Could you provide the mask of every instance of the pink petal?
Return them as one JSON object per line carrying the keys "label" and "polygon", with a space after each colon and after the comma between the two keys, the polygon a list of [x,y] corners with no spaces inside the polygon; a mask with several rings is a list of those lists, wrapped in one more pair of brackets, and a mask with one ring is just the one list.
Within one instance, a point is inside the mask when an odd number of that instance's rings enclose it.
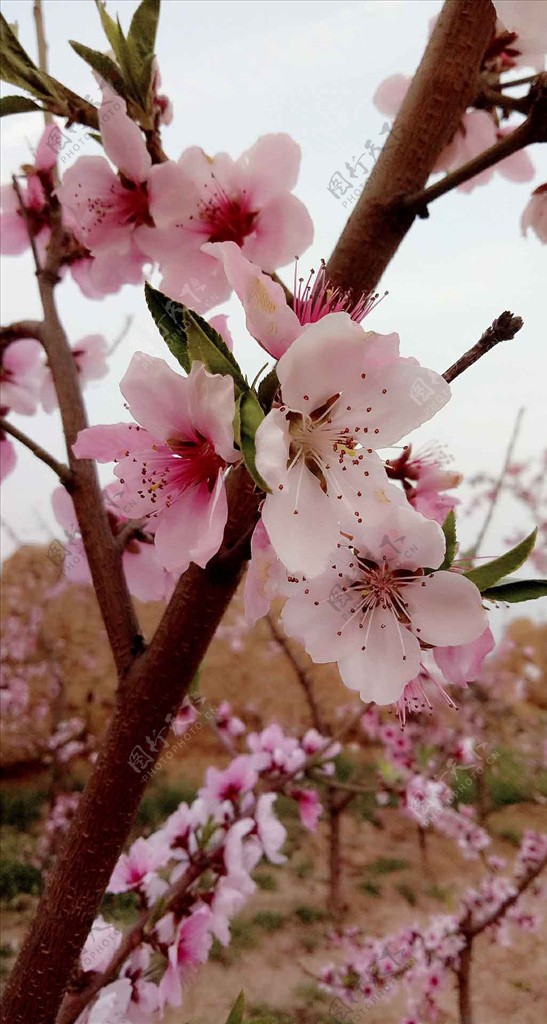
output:
{"label": "pink petal", "polygon": [[465,687],[467,683],[474,681],[478,678],[484,659],[494,649],[495,641],[489,626],[478,638],[466,644],[460,646],[438,647],[433,651],[435,661],[448,682]]}
{"label": "pink petal", "polygon": [[170,571],[185,572],[191,561],[204,568],[221,546],[227,518],[227,501],[223,475],[219,473],[214,491],[209,492],[206,483],[184,491],[180,498],[158,516],[158,522],[155,538],[155,542],[159,557],[163,565]]}
{"label": "pink petal", "polygon": [[140,183],[146,180],[152,164],[142,133],[134,121],[127,116],[127,107],[124,99],[108,87],[104,87],[99,119],[102,140],[105,151],[109,158],[126,177],[135,182]]}
{"label": "pink petal", "polygon": [[361,646],[365,646],[365,650],[360,649],[338,661],[338,666],[342,680],[350,689],[358,691],[363,701],[374,701],[379,705],[389,704],[399,699],[407,682],[417,675],[420,667],[421,651],[417,640],[408,629],[401,625],[389,610],[377,607],[367,617],[367,634]]}
{"label": "pink petal", "polygon": [[279,359],[301,331],[301,326],[296,315],[288,305],[283,288],[244,257],[239,247],[233,242],[208,243],[201,247],[203,251],[221,260],[228,282],[235,291],[243,305],[246,316],[246,325],[249,332],[273,358]]}
{"label": "pink petal", "polygon": [[289,134],[280,133],[261,136],[236,162],[236,168],[247,177],[246,183],[253,206],[262,206],[284,193],[292,192],[297,183],[301,159],[301,148]]}
{"label": "pink petal", "polygon": [[192,420],[188,410],[188,379],[171,369],[164,360],[141,352],[136,352],[132,357],[129,367],[120,384],[120,389],[127,403],[132,416],[153,435],[164,440],[177,436],[189,438],[194,435]]}
{"label": "pink petal", "polygon": [[258,214],[254,232],[244,240],[243,251],[246,257],[270,273],[292,262],[298,257],[312,244],[314,233],[313,222],[304,204],[291,193],[272,199]]}
{"label": "pink petal", "polygon": [[319,481],[308,469],[300,459],[284,478],[283,491],[276,487],[266,497],[262,513],[263,521],[275,551],[289,571],[312,577],[323,571],[339,537],[338,513],[334,503],[322,490]]}
{"label": "pink petal", "polygon": [[405,587],[404,597],[413,628],[421,639],[436,646],[454,646],[467,643],[477,638],[486,630],[488,623],[487,617],[482,607],[480,592],[476,586],[464,577],[455,572],[441,571],[428,576]]}
{"label": "pink petal", "polygon": [[84,429],[79,432],[77,440],[73,446],[73,452],[77,458],[88,458],[107,463],[123,458],[130,451],[138,451],[152,446],[154,439],[139,425],[131,423],[119,423],[110,425],[100,425]]}
{"label": "pink petal", "polygon": [[16,457],[15,448],[10,439],[0,432],[0,481],[2,481],[14,470],[17,461]]}
{"label": "pink petal", "polygon": [[400,74],[395,74],[384,80],[377,88],[373,96],[373,103],[381,113],[390,118],[396,116],[405,97],[412,79],[408,76]]}
{"label": "pink petal", "polygon": [[278,363],[277,371],[282,390],[283,400],[289,408],[296,410],[311,411],[323,405],[334,393],[343,391],[345,386],[360,380],[364,351],[364,333],[361,326],[352,321],[348,313],[332,313],[312,324],[306,326]]}

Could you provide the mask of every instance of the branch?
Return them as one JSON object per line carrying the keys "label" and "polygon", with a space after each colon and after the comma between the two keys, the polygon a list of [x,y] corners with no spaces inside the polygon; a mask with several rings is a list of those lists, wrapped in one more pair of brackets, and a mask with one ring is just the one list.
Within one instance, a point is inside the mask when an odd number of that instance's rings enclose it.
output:
{"label": "branch", "polygon": [[505,310],[483,334],[477,343],[444,372],[443,376],[446,381],[450,383],[499,343],[506,340],[512,340],[523,325],[523,319]]}
{"label": "branch", "polygon": [[491,521],[500,496],[506,474],[511,461],[525,410],[521,407],[517,414],[512,433],[507,449],[505,459],[496,484],[494,490],[485,519],[476,542],[472,549],[470,557],[474,558],[480,549]]}
{"label": "branch", "polygon": [[404,100],[389,137],[328,264],[328,276],[333,283],[358,295],[373,291],[414,220],[415,212],[401,206],[400,198],[423,189],[441,152],[456,132],[465,111],[475,96],[482,57],[494,32],[495,14],[491,0],[446,0],[413,81]]}
{"label": "branch", "polygon": [[40,341],[42,341],[42,322],[31,320],[15,322],[5,327],[0,328],[0,354],[13,342],[30,338]]}
{"label": "branch", "polygon": [[461,930],[468,940],[472,941],[480,934],[503,918],[508,910],[517,902],[520,897],[530,886],[541,873],[547,865],[547,854],[520,881],[515,892],[504,900],[497,909],[493,911],[481,921],[475,924],[470,923]]}
{"label": "branch", "polygon": [[[399,202],[403,209],[410,210],[423,218],[428,216],[428,204],[507,157],[533,143],[547,141],[547,74],[539,75],[535,89],[531,90],[530,113],[524,122],[498,142],[473,159],[447,175],[436,183],[413,194],[405,196]],[[511,101],[516,105],[525,101]],[[506,99],[500,94],[501,100]]]}
{"label": "branch", "polygon": [[323,724],[313,690],[313,681],[309,674],[301,665],[298,659],[295,655],[286,637],[277,624],[271,613],[267,613],[265,617],[272,635],[275,641],[282,650],[285,655],[292,666],[299,683],[303,691],[307,702],[314,727],[321,733],[323,732]]}
{"label": "branch", "polygon": [[28,449],[38,458],[54,471],[65,486],[69,486],[72,479],[72,475],[68,466],[58,461],[36,442],[20,431],[3,417],[0,417],[0,429],[6,433],[11,435]]}

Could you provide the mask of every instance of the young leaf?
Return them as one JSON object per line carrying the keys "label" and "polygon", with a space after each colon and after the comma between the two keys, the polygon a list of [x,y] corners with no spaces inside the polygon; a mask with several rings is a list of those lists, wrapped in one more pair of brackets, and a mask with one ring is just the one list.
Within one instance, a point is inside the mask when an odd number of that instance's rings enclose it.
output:
{"label": "young leaf", "polygon": [[135,47],[141,58],[145,58],[154,53],[160,10],[160,0],[142,0],[132,18],[128,35],[128,39]]}
{"label": "young leaf", "polygon": [[482,592],[482,597],[488,600],[513,603],[517,603],[537,599],[543,597],[547,597],[547,580],[516,580],[488,588]]}
{"label": "young leaf", "polygon": [[70,39],[70,44],[77,54],[90,66],[96,71],[99,76],[112,86],[116,93],[126,99],[126,93],[124,80],[118,67],[114,61],[105,54],[102,53]]}
{"label": "young leaf", "polygon": [[146,283],[145,288],[145,297],[148,308],[161,335],[173,355],[186,372],[190,372],[191,362],[188,350],[184,320],[184,313],[185,307],[166,296]]}
{"label": "young leaf", "polygon": [[446,541],[446,551],[444,560],[439,569],[444,570],[449,569],[453,562],[456,551],[457,543],[456,520],[453,508],[448,514],[442,526]]}
{"label": "young leaf", "polygon": [[192,361],[200,360],[211,373],[232,376],[236,392],[249,390],[248,384],[242,374],[238,363],[219,333],[215,330],[200,315],[183,306],[184,324],[189,355]]}
{"label": "young leaf", "polygon": [[243,1017],[245,1009],[245,998],[243,990],[239,995],[231,1010],[225,1024],[243,1024]]}
{"label": "young leaf", "polygon": [[526,560],[533,549],[537,535],[537,527],[528,537],[502,556],[488,563],[468,571],[463,575],[477,585],[481,593],[495,585],[502,578],[517,570]]}
{"label": "young leaf", "polygon": [[270,489],[259,473],[256,466],[256,453],[255,440],[256,430],[264,418],[264,414],[257,397],[253,391],[247,390],[240,395],[236,405],[236,422],[235,429],[236,439],[239,444],[247,470],[256,484],[264,491],[270,493]]}
{"label": "young leaf", "polygon": [[27,97],[16,95],[11,95],[0,98],[0,117],[18,113],[34,111],[41,111],[42,107],[38,106],[35,102]]}

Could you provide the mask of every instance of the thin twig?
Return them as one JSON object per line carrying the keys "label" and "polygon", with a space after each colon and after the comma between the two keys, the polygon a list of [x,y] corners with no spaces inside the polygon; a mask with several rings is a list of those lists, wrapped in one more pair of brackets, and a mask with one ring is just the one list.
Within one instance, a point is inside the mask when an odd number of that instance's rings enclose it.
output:
{"label": "thin twig", "polygon": [[475,557],[483,544],[486,533],[489,527],[502,490],[504,481],[512,458],[525,410],[522,406],[517,414],[503,464],[497,481],[494,490],[486,516],[474,547],[472,548],[471,557]]}
{"label": "thin twig", "polygon": [[443,376],[446,381],[450,383],[499,343],[506,340],[512,340],[523,325],[523,319],[508,311],[504,311],[483,334],[477,343],[444,372]]}
{"label": "thin twig", "polygon": [[3,417],[0,417],[0,430],[11,435],[28,449],[38,458],[52,469],[57,475],[64,485],[70,485],[72,479],[72,475],[68,466],[60,462],[52,456],[36,442],[20,431],[10,423]]}
{"label": "thin twig", "polygon": [[108,356],[112,355],[113,353],[125,338],[133,322],[134,318],[132,314],[126,316],[124,325],[110,346],[107,353]]}
{"label": "thin twig", "polygon": [[310,675],[302,666],[292,650],[287,638],[276,622],[272,614],[268,612],[265,617],[272,635],[276,643],[280,647],[293,668],[296,676],[305,696],[314,726],[319,732],[323,733],[323,723],[313,690],[313,681]]}
{"label": "thin twig", "polygon": [[[35,23],[38,52],[38,65],[41,71],[47,73],[48,71],[48,61],[47,57],[48,49],[45,33],[41,0],[34,0],[33,10]],[[43,110],[45,126],[53,123],[53,116],[49,110],[45,109]]]}

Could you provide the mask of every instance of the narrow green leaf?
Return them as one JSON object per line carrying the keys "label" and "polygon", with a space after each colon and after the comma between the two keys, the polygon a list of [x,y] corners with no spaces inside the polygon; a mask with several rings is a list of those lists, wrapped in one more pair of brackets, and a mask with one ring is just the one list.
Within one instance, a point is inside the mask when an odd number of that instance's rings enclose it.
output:
{"label": "narrow green leaf", "polygon": [[11,95],[0,98],[0,117],[20,113],[34,111],[41,111],[42,107],[38,106],[35,102],[27,97],[15,95]]}
{"label": "narrow green leaf", "polygon": [[264,413],[256,394],[250,390],[246,390],[239,396],[236,406],[236,425],[235,429],[236,439],[239,444],[247,470],[256,484],[265,492],[271,493],[271,490],[259,473],[256,466],[256,451],[255,440],[256,430],[264,418]]}
{"label": "narrow green leaf", "polygon": [[110,57],[98,51],[91,49],[84,45],[70,39],[70,44],[77,54],[90,66],[97,72],[99,76],[112,86],[116,93],[126,99],[125,83],[118,66]]}
{"label": "narrow green leaf", "polygon": [[191,360],[200,360],[211,373],[233,376],[236,392],[249,390],[248,385],[235,358],[219,333],[210,326],[207,321],[195,312],[183,307],[184,324],[188,349]]}
{"label": "narrow green leaf", "polygon": [[242,990],[232,1008],[226,1021],[226,1024],[243,1024],[243,1017],[245,1010],[245,998],[244,993]]}
{"label": "narrow green leaf", "polygon": [[444,570],[449,569],[454,560],[457,544],[456,519],[453,508],[448,514],[442,526],[446,541],[446,551],[444,560],[439,569]]}
{"label": "narrow green leaf", "polygon": [[142,0],[132,18],[127,39],[133,43],[141,58],[145,58],[154,52],[160,11],[160,0]]}
{"label": "narrow green leaf", "polygon": [[184,324],[184,313],[185,307],[166,296],[146,283],[145,288],[145,297],[148,308],[161,335],[173,355],[186,372],[190,372],[191,360],[189,355]]}
{"label": "narrow green leaf", "polygon": [[107,13],[105,0],[96,0],[96,5],[98,9],[103,29],[119,63],[121,66],[122,62],[121,57],[125,40],[123,33],[119,24]]}
{"label": "narrow green leaf", "polygon": [[514,580],[514,581],[488,588],[482,592],[482,597],[488,600],[513,603],[517,603],[537,599],[543,597],[547,597],[547,580]]}
{"label": "narrow green leaf", "polygon": [[476,585],[481,592],[494,586],[502,578],[517,570],[526,560],[533,549],[537,535],[537,527],[530,535],[512,549],[493,561],[468,571],[464,575]]}
{"label": "narrow green leaf", "polygon": [[264,377],[259,386],[258,390],[258,394],[261,405],[265,412],[269,412],[276,394],[279,388],[279,382],[275,367],[273,367],[268,374]]}

